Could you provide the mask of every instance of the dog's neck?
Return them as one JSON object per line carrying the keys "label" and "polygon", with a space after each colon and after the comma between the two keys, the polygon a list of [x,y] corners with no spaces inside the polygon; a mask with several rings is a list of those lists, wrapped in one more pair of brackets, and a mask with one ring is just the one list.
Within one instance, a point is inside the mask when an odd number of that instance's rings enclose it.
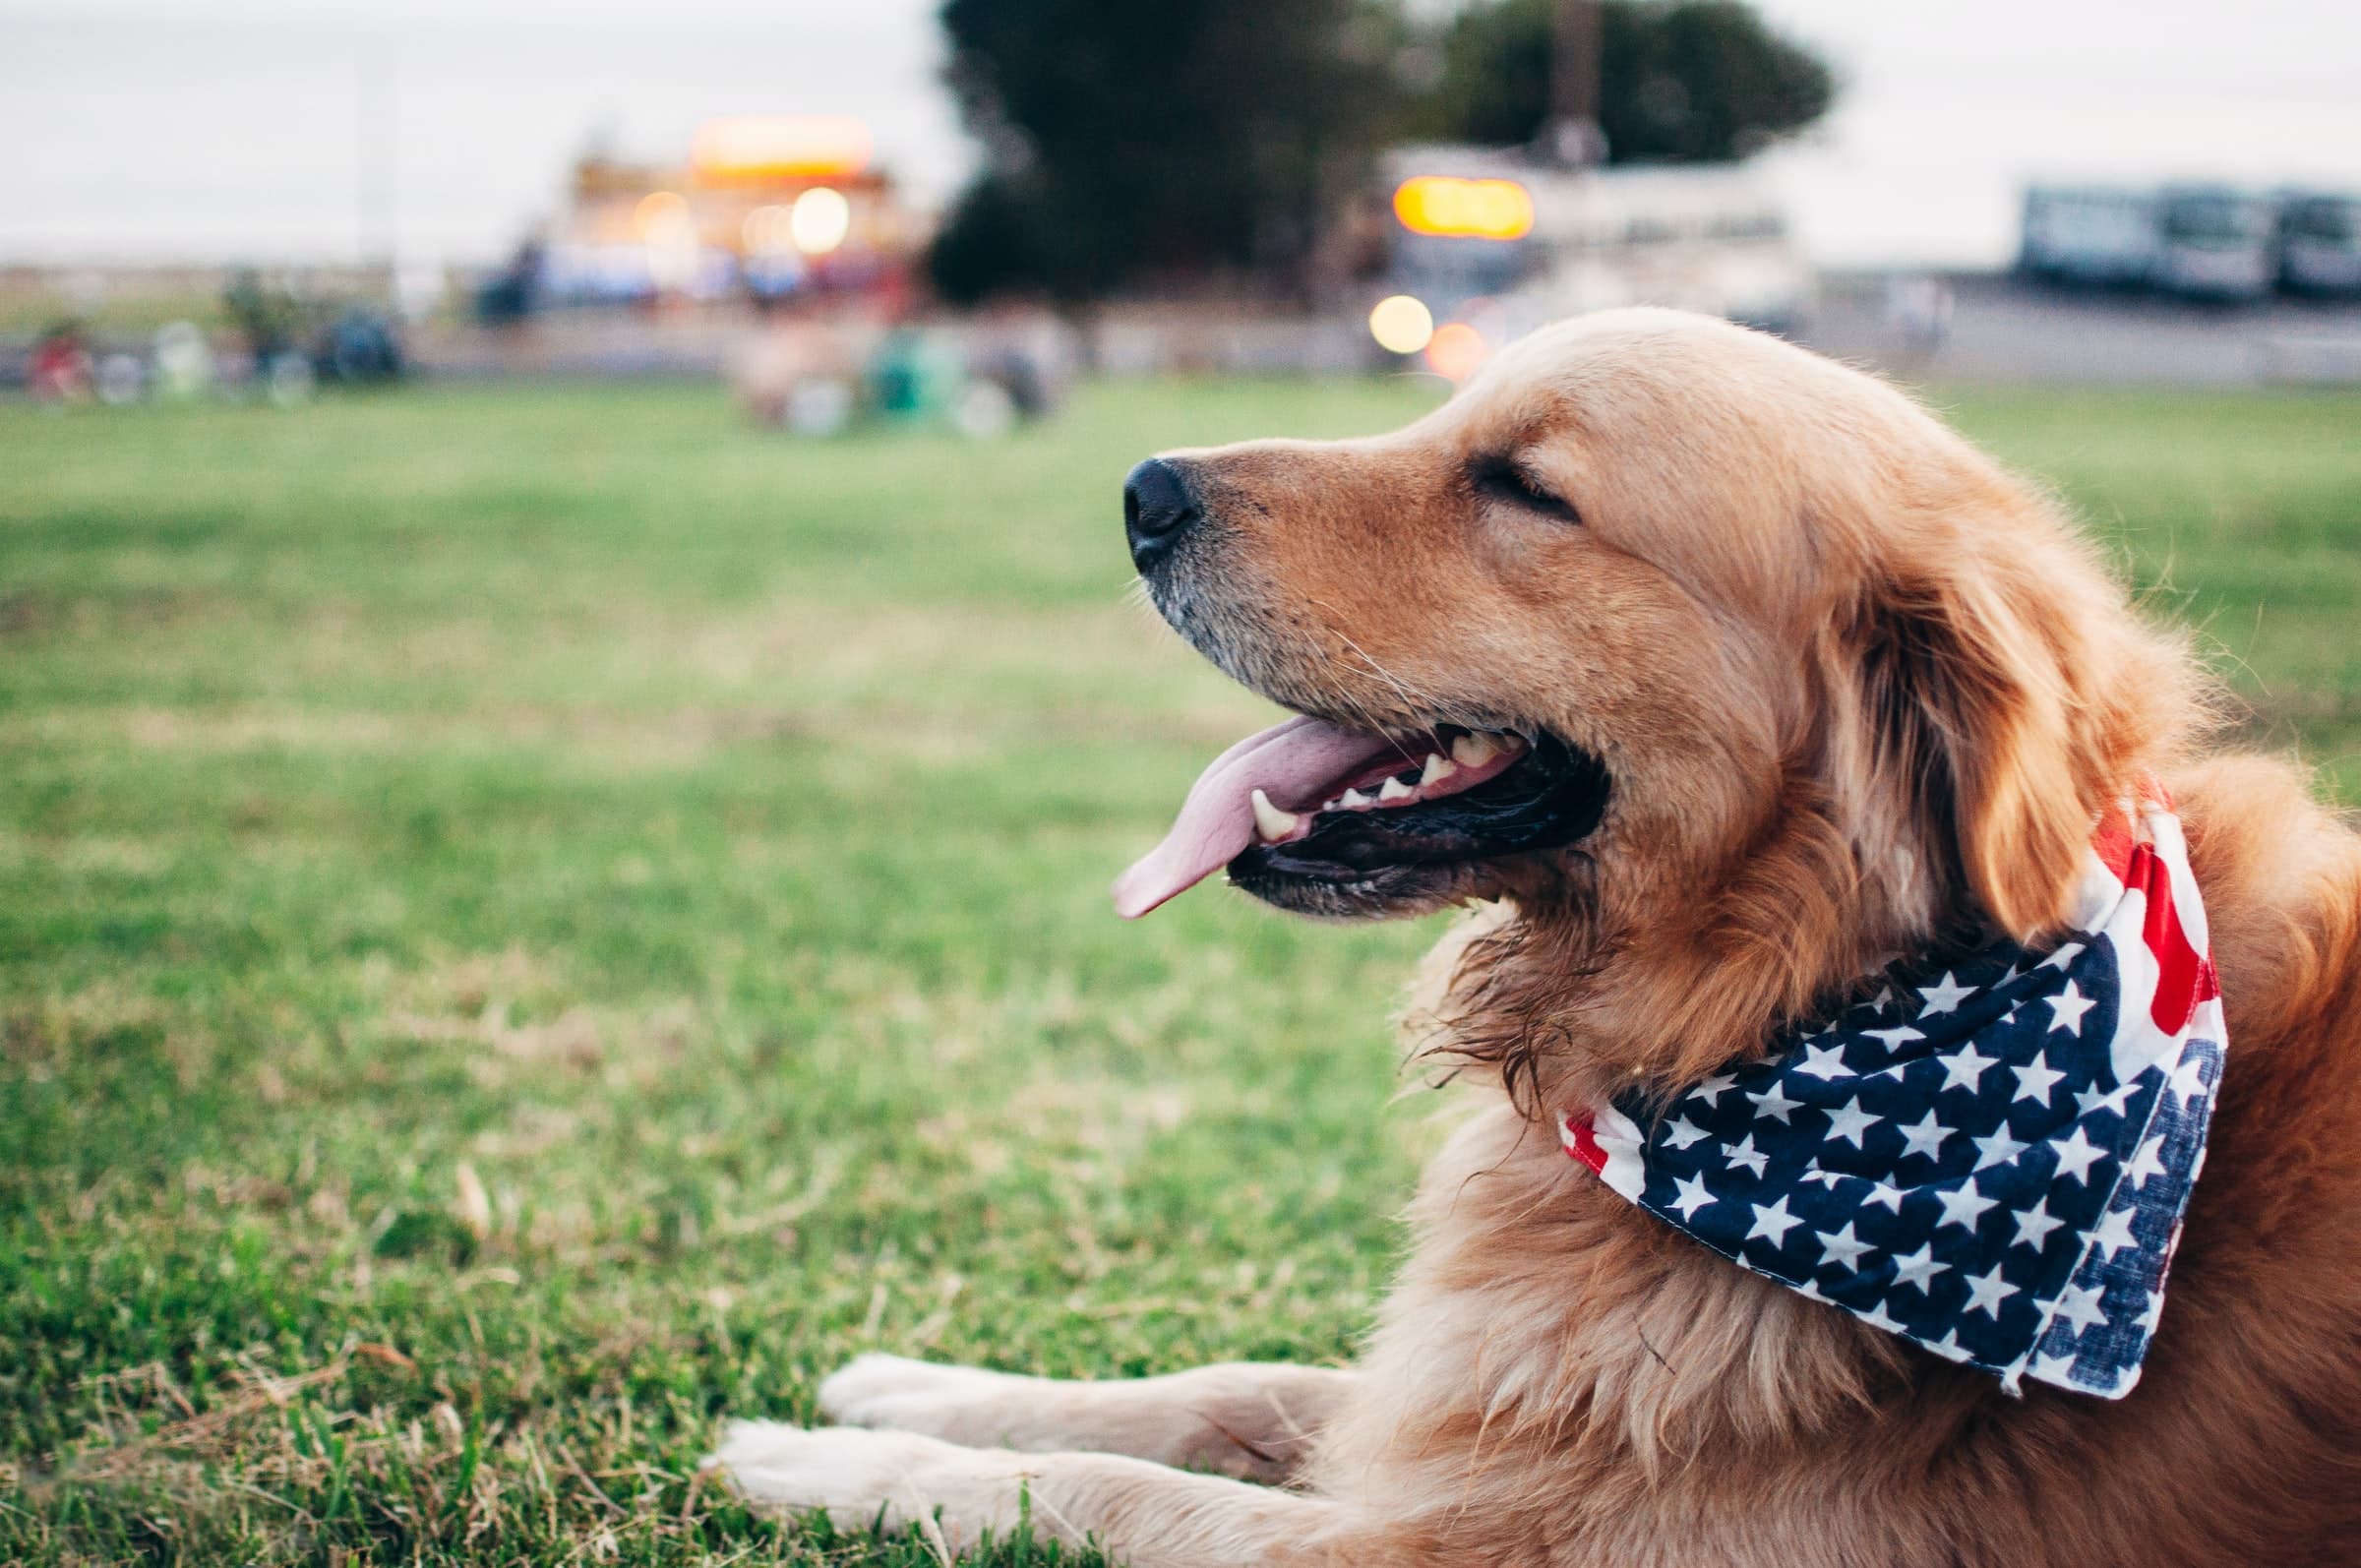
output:
{"label": "dog's neck", "polygon": [[1632,1090],[1670,1092],[1701,1080],[1903,953],[1918,952],[1970,916],[1966,895],[1903,823],[1869,840],[1839,828],[1824,809],[1792,800],[1729,871],[1694,892],[1612,884],[1611,874],[1587,872],[1588,881],[1516,901],[1472,931],[1459,950],[1430,1045],[1436,1054],[1497,1069],[1508,1092],[1532,1115],[1547,1117],[1566,1105],[1596,1103]]}

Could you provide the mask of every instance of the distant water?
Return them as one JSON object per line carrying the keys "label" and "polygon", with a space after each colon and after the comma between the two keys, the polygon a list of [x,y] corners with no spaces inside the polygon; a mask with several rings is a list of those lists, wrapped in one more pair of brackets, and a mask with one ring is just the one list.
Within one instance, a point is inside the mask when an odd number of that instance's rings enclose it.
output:
{"label": "distant water", "polygon": [[[923,198],[954,190],[971,155],[938,79],[933,0],[783,0],[717,11],[622,3],[539,7],[549,23],[468,23],[467,8],[440,6],[436,22],[321,23],[322,6],[290,11],[294,22],[148,20],[0,1],[0,260],[346,258],[393,238],[412,260],[484,260],[502,254],[531,219],[557,210],[572,157],[594,138],[630,156],[679,155],[695,123],[713,113],[773,110],[861,114],[873,124],[881,155]],[[1839,113],[1807,142],[1769,160],[1809,250],[1829,265],[1997,263],[2014,251],[2018,195],[2027,178],[2215,176],[2361,185],[2361,7],[2338,0],[2253,0],[2233,10],[2177,0],[1766,0],[1765,9],[1837,58],[1848,82]],[[481,0],[483,14],[518,15],[521,0]],[[683,12],[714,19],[685,26],[660,19]]]}

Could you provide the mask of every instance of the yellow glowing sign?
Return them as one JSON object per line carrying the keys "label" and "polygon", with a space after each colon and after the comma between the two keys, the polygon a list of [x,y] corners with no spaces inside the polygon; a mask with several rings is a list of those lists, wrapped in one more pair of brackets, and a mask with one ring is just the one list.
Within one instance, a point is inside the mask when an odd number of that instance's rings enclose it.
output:
{"label": "yellow glowing sign", "polygon": [[1368,326],[1373,338],[1386,351],[1398,354],[1416,353],[1426,346],[1433,333],[1433,322],[1428,308],[1416,297],[1404,294],[1391,296],[1380,301],[1370,312]]}
{"label": "yellow glowing sign", "polygon": [[1470,179],[1442,176],[1418,176],[1405,181],[1394,194],[1394,212],[1407,229],[1424,235],[1509,240],[1525,237],[1534,226],[1535,211],[1531,195],[1522,184],[1507,179]]}
{"label": "yellow glowing sign", "polygon": [[697,127],[692,142],[692,163],[699,179],[718,183],[845,176],[860,172],[870,161],[872,142],[869,130],[861,121],[844,117],[749,115],[712,119]]}

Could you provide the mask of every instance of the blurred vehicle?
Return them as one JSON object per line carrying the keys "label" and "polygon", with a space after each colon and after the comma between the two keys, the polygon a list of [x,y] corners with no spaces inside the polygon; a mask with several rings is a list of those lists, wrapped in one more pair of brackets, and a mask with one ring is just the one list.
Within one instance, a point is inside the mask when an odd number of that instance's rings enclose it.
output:
{"label": "blurred vehicle", "polygon": [[1518,151],[1429,145],[1399,150],[1382,164],[1392,213],[1370,335],[1389,354],[1424,354],[1431,368],[1455,378],[1507,338],[1569,314],[1635,304],[1660,304],[1712,314],[1775,331],[1794,331],[1814,305],[1817,278],[1789,237],[1783,212],[1757,171],[1745,164],[1568,168],[1535,162]]}
{"label": "blurred vehicle", "polygon": [[2296,190],[2285,195],[2280,204],[2278,282],[2288,293],[2316,296],[2361,295],[2361,195]]}
{"label": "blurred vehicle", "polygon": [[2116,187],[2034,185],[2026,191],[2019,267],[2026,275],[2048,281],[2090,286],[2143,286],[2150,280],[2159,247],[2157,202],[2153,192]]}
{"label": "blurred vehicle", "polygon": [[2278,273],[2276,207],[2269,198],[2222,186],[2165,187],[2158,199],[2158,247],[2150,283],[2157,291],[2185,298],[2229,302],[2259,300],[2272,291]]}
{"label": "blurred vehicle", "polygon": [[2219,302],[2253,301],[2270,293],[2279,270],[2277,210],[2270,198],[2222,185],[2169,185],[2161,187],[2034,185],[2027,190],[2019,267],[2027,276],[2068,285],[2147,288],[2180,298]]}

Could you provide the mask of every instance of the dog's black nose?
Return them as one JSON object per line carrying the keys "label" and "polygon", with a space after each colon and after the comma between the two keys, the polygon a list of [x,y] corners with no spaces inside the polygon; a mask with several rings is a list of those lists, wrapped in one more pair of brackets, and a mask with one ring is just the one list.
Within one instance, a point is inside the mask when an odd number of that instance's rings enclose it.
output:
{"label": "dog's black nose", "polygon": [[1124,522],[1134,567],[1144,573],[1171,550],[1202,514],[1180,469],[1161,458],[1150,458],[1137,464],[1126,478],[1123,494]]}

